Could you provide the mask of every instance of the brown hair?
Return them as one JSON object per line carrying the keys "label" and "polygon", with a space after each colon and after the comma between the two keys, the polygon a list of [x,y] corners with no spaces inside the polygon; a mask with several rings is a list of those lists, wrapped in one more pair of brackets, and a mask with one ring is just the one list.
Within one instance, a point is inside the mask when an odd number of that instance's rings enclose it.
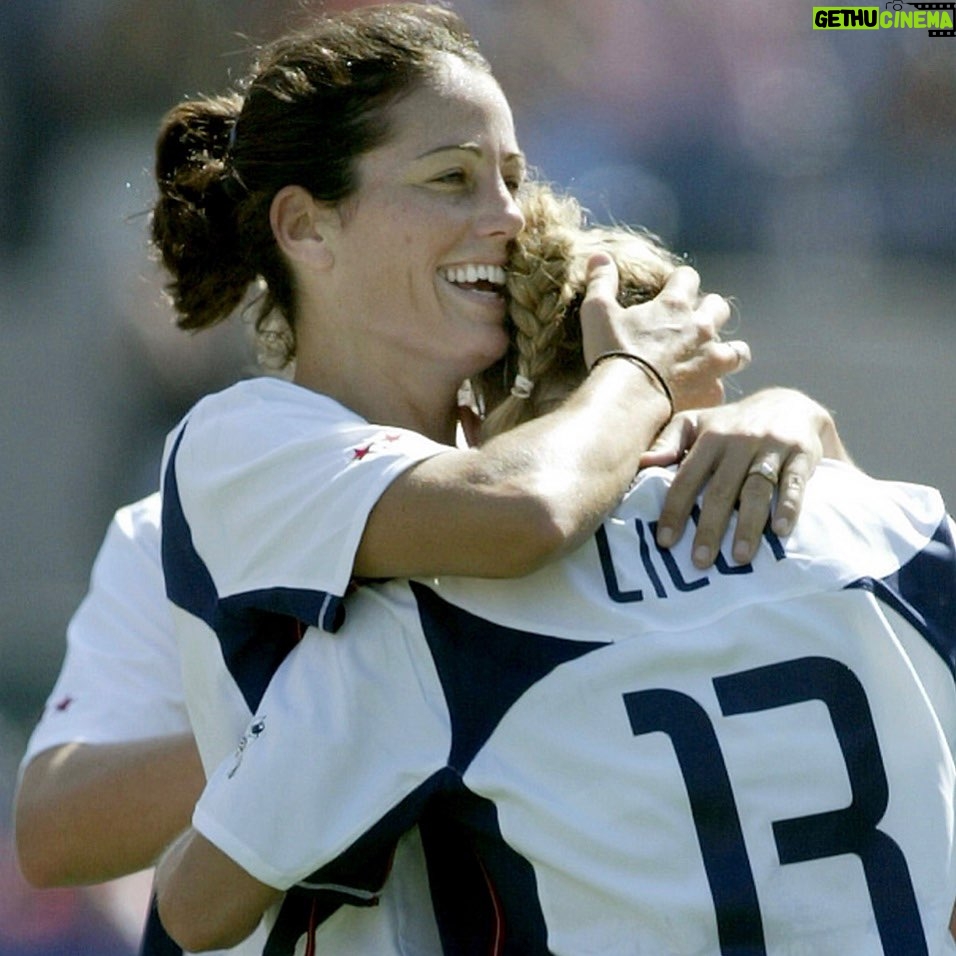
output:
{"label": "brown hair", "polygon": [[[508,268],[510,343],[506,356],[471,382],[474,395],[484,416],[482,435],[486,438],[540,415],[542,406],[570,384],[578,384],[585,376],[579,309],[586,289],[586,267],[589,256],[599,251],[612,255],[619,272],[619,301],[626,306],[653,299],[680,260],[652,234],[623,226],[587,226],[582,208],[571,196],[561,195],[545,183],[531,183],[523,188],[520,200],[525,219]],[[529,397],[518,397],[511,393],[518,375],[534,384]]]}
{"label": "brown hair", "polygon": [[160,193],[152,214],[152,240],[173,280],[167,285],[182,329],[202,329],[225,319],[240,305],[251,285],[260,279],[264,287],[256,308],[256,330],[272,342],[280,366],[294,357],[295,289],[270,227],[269,212],[273,197],[284,186],[294,184],[307,188],[318,201],[340,203],[356,191],[356,164],[359,157],[383,143],[389,135],[387,107],[435,73],[444,55],[453,55],[486,72],[491,70],[461,20],[449,10],[427,4],[405,3],[367,7],[319,18],[303,30],[285,36],[263,49],[250,75],[237,93],[187,100],[171,110],[163,120],[157,140],[155,173]]}

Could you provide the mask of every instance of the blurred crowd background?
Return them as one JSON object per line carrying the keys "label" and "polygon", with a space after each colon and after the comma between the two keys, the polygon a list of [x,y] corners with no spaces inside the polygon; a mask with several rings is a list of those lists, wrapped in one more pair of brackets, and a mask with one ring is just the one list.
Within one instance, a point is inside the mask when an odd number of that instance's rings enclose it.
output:
{"label": "blurred crowd background", "polygon": [[[925,30],[813,31],[811,0],[459,0],[453,5],[472,26],[514,106],[521,145],[542,174],[573,191],[598,219],[645,225],[698,265],[708,289],[736,296],[738,333],[753,344],[754,366],[736,381],[741,392],[776,383],[804,388],[834,410],[844,438],[860,464],[876,475],[932,483],[956,503],[953,355],[956,348],[956,38],[929,38]],[[196,398],[254,370],[241,324],[191,338],[175,330],[146,247],[153,137],[162,113],[184,96],[220,91],[245,70],[251,48],[296,21],[304,4],[294,0],[3,0],[0,28],[0,440],[0,812],[0,954],[130,954],[140,924],[144,878],[90,890],[29,892],[18,879],[9,846],[9,805],[20,753],[63,657],[65,623],[86,590],[90,565],[113,510],[157,487],[162,437]],[[360,4],[327,2],[326,10]]]}

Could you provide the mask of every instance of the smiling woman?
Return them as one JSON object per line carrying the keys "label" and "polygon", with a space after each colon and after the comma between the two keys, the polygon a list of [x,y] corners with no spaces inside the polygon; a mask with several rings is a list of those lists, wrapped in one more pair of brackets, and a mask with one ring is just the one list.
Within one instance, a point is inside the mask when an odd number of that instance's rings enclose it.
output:
{"label": "smiling woman", "polygon": [[[382,421],[401,413],[408,416],[400,423],[451,441],[454,406],[436,404],[434,396],[452,396],[463,380],[495,361],[505,348],[503,279],[509,248],[524,221],[515,197],[523,178],[524,161],[517,144],[510,109],[497,83],[485,71],[446,53],[438,57],[432,74],[394,103],[388,111],[386,141],[356,160],[357,193],[341,206],[319,203],[301,186],[284,187],[273,202],[272,224],[302,302],[295,318],[297,353],[295,380],[302,385],[333,396],[368,419]],[[389,376],[373,394],[364,380],[370,351],[379,349],[405,374]],[[478,269],[487,281],[497,269],[499,284],[478,286]],[[434,411],[444,416],[445,422],[429,420]]]}
{"label": "smiling woman", "polygon": [[[730,310],[719,296],[699,297],[697,273],[678,267],[655,300],[625,309],[616,303],[616,272],[607,256],[594,258],[581,315],[587,378],[560,408],[472,450],[455,447],[460,383],[499,360],[508,346],[504,272],[524,222],[519,202],[525,167],[507,100],[462,23],[446,9],[400,3],[323,17],[265,49],[238,93],[183,102],[167,115],[158,137],[153,239],[171,276],[170,291],[182,328],[198,330],[228,317],[258,281],[265,291],[257,306],[257,328],[292,367],[291,380],[253,379],[202,400],[169,437],[163,469],[162,565],[182,656],[186,701],[206,773],[230,755],[273,673],[307,625],[336,630],[345,614],[345,595],[360,579],[420,575],[521,576],[577,546],[622,497],[646,450],[674,411],[719,402],[722,377],[739,369],[747,346],[718,339]],[[701,548],[714,550],[743,485],[767,489],[742,499],[737,535],[744,547],[757,547],[774,488],[747,475],[756,459],[772,456],[785,481],[776,516],[791,521],[832,420],[803,397],[788,409],[797,438],[780,440],[778,427],[758,434],[749,422],[752,404],[716,442],[731,470],[709,496],[696,535]],[[160,910],[178,939],[190,950],[220,944],[198,898],[166,886]],[[660,521],[677,531],[698,487],[677,492]],[[386,906],[366,919],[388,921]]]}

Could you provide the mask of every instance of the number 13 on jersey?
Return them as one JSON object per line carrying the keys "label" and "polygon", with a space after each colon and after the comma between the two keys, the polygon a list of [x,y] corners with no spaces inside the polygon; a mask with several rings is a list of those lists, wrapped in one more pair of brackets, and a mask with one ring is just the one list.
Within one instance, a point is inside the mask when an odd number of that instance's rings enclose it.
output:
{"label": "number 13 on jersey", "polygon": [[[817,700],[825,706],[845,767],[851,795],[849,804],[772,822],[772,833],[780,865],[787,866],[849,854],[858,858],[884,953],[894,956],[919,956],[928,950],[907,861],[898,844],[880,827],[890,799],[887,777],[868,699],[862,684],[846,665],[826,657],[811,656],[716,677],[713,684],[722,715],[729,718]],[[681,691],[650,689],[623,694],[624,704],[634,735],[664,733],[669,738],[684,782],[705,872],[714,904],[721,954],[757,955],[767,953],[759,896],[738,811],[738,805],[715,723],[700,703]]]}

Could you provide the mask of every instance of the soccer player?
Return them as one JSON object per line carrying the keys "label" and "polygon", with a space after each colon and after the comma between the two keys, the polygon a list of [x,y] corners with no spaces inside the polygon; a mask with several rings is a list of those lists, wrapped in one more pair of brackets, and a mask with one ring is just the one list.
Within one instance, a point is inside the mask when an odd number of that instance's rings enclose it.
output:
{"label": "soccer player", "polygon": [[[327,464],[342,478],[325,512],[308,516],[326,535],[319,551],[335,565],[328,621],[352,570],[394,574],[424,559],[437,571],[462,570],[459,560],[475,561],[477,539],[491,533],[482,568],[468,564],[471,573],[517,573],[574,538],[617,501],[646,446],[671,412],[659,380],[620,361],[603,362],[579,397],[578,417],[557,415],[512,440],[509,452],[496,459],[493,448],[459,456],[453,447],[458,382],[504,350],[501,268],[522,220],[515,196],[524,169],[505,100],[466,31],[452,14],[432,6],[399,5],[331,17],[268,48],[240,94],[192,100],[171,111],[156,149],[159,198],[152,221],[154,240],[169,268],[180,325],[195,329],[225,318],[260,279],[267,288],[260,319],[284,318],[280,334],[267,325],[267,338],[295,353],[297,386],[277,381],[245,383],[230,394],[246,413],[267,407],[272,414],[257,418],[259,438],[290,423],[288,401],[307,418],[322,409]],[[667,301],[644,313],[591,304],[592,332],[616,346],[646,339],[651,362],[668,376],[679,406],[719,392],[718,377],[742,366],[742,350],[714,335],[728,312],[714,297],[698,303],[693,270],[683,270]],[[50,841],[50,818],[69,821],[72,813],[54,817],[57,801],[102,751],[89,748],[48,749],[24,774],[18,813],[21,853],[31,871],[33,848]],[[162,779],[177,780],[173,766],[183,766],[183,800],[169,802],[169,814],[130,814],[126,861],[147,859],[187,804],[197,765],[187,740],[154,742],[168,760]],[[501,504],[512,517],[516,508],[535,526],[543,512],[558,536],[523,534],[526,550],[504,569],[493,518]],[[815,426],[829,432],[833,423],[819,407],[799,403],[790,410],[810,426],[780,467],[800,482],[821,450]],[[193,415],[179,463],[210,453],[253,449],[245,432],[233,442],[222,439],[229,414],[216,418],[207,441]],[[122,792],[105,791],[119,805],[150,777],[139,772],[151,750],[148,737],[107,753],[128,768]],[[97,860],[115,871],[128,864],[112,855],[113,841],[83,859],[83,842],[98,842],[92,825],[62,848],[81,857],[75,875]],[[754,488],[745,471],[765,443],[779,452],[784,446],[773,433],[766,442],[748,440],[730,457],[740,480]],[[365,440],[379,433],[374,421],[407,426],[387,458],[372,453]],[[463,497],[477,506],[467,554],[455,542]],[[319,477],[293,465],[279,468],[285,491],[295,497],[294,480],[311,492]],[[107,808],[97,771],[72,796]],[[801,491],[788,485],[776,508],[785,521],[794,518]],[[235,746],[228,714],[206,756]],[[592,426],[616,420],[628,442],[604,442]],[[60,880],[62,859],[55,850],[41,866],[43,881]],[[756,545],[767,496],[754,510],[744,544]],[[562,461],[571,494],[557,487],[543,460]],[[287,526],[268,525],[289,548],[291,532],[306,526],[286,513]],[[227,557],[262,539],[260,524],[245,541],[227,544]],[[740,481],[721,484],[725,513],[736,499]],[[665,329],[641,327],[639,315],[672,318]],[[33,813],[36,783],[47,799],[44,813]],[[366,190],[375,164],[381,192]],[[354,453],[362,468],[349,468],[341,454]],[[199,485],[213,472],[198,468]],[[469,148],[477,135],[485,149]]]}
{"label": "soccer player", "polygon": [[[374,895],[392,845],[416,822],[421,829],[443,945],[449,953],[699,953],[940,954],[954,951],[948,924],[956,889],[953,831],[956,724],[956,555],[952,524],[936,491],[874,480],[844,462],[824,462],[808,485],[802,520],[786,540],[768,530],[753,561],[734,563],[729,532],[711,570],[698,569],[687,539],[668,551],[655,544],[655,525],[672,473],[656,467],[643,471],[617,511],[575,553],[521,580],[497,581],[450,577],[364,586],[351,597],[347,622],[336,636],[311,629],[278,667],[236,752],[217,769],[197,807],[193,830],[174,846],[159,868],[160,906],[175,936],[214,942],[247,932],[272,904],[273,938],[294,946],[308,932],[307,915],[329,886]],[[539,388],[554,398],[574,364],[560,368],[555,389],[543,368],[511,397],[523,403]],[[462,905],[461,890],[478,873],[486,889],[485,906]],[[755,471],[756,480],[774,485],[773,467]],[[510,367],[523,367],[517,346]]]}

